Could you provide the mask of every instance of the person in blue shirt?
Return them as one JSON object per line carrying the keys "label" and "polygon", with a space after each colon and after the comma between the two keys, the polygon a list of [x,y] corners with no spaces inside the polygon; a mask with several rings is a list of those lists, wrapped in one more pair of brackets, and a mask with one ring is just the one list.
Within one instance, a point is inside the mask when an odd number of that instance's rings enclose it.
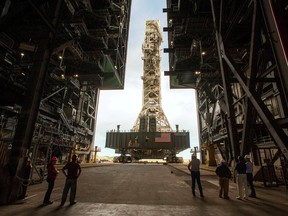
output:
{"label": "person in blue shirt", "polygon": [[256,198],[256,194],[253,182],[253,165],[251,161],[250,162],[250,157],[249,155],[245,155],[245,157],[244,157],[246,161],[246,174],[248,185],[250,186],[251,192],[249,195],[249,197],[251,197]]}

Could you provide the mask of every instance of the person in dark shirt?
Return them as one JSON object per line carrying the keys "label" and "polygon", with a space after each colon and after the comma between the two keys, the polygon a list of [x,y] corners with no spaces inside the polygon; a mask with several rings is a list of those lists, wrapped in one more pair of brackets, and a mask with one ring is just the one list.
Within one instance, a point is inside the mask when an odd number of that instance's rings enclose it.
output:
{"label": "person in dark shirt", "polygon": [[[70,196],[70,205],[72,205],[76,204],[75,197],[76,197],[77,181],[78,177],[79,177],[81,172],[81,168],[79,164],[77,162],[77,156],[75,155],[72,156],[72,161],[67,163],[62,169],[63,172],[66,177],[66,180],[65,185],[63,191],[62,198],[60,206],[62,206],[64,205],[66,201],[67,195],[71,187]],[[67,170],[67,173],[64,171]]]}
{"label": "person in dark shirt", "polygon": [[30,177],[31,169],[32,169],[31,162],[28,158],[29,157],[25,157],[24,161],[25,159],[26,161],[26,165],[24,171],[22,186],[22,192],[19,198],[19,199],[23,199],[27,196],[26,193],[28,184],[29,186],[30,181]]}
{"label": "person in dark shirt", "polygon": [[57,163],[57,159],[54,155],[51,159],[51,161],[47,166],[47,170],[48,172],[46,181],[48,182],[48,188],[44,198],[43,204],[46,205],[54,203],[52,202],[54,201],[50,201],[50,197],[53,189],[54,188],[54,184],[57,176],[59,172],[55,167],[56,161]]}
{"label": "person in dark shirt", "polygon": [[229,191],[229,180],[231,177],[231,172],[225,160],[222,160],[220,165],[216,168],[216,174],[219,178],[219,197],[222,198],[222,194],[224,193],[224,199],[229,199],[228,193]]}
{"label": "person in dark shirt", "polygon": [[247,185],[246,168],[246,166],[244,158],[242,156],[238,156],[238,163],[236,165],[235,170],[237,173],[237,190],[238,196],[236,198],[241,200],[242,199],[246,199],[247,197],[247,189],[248,191]]}

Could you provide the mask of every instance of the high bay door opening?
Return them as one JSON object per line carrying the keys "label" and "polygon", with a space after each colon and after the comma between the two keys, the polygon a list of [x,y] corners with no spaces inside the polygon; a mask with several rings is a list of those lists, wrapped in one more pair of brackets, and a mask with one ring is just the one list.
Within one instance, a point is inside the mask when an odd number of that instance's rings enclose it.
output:
{"label": "high bay door opening", "polygon": [[142,81],[143,79],[143,97],[142,108],[133,127],[130,132],[121,132],[118,125],[117,131],[111,131],[106,134],[106,147],[115,149],[116,153],[120,153],[122,155],[117,159],[121,162],[128,162],[133,160],[148,159],[166,159],[167,162],[182,162],[181,158],[176,158],[176,154],[190,147],[189,138],[189,132],[185,131],[180,132],[177,125],[176,131],[173,132],[171,127],[161,105],[160,63],[161,59],[160,54],[160,46],[163,40],[158,20],[147,20],[146,23],[145,39],[142,48],[143,55],[142,59],[144,63]]}

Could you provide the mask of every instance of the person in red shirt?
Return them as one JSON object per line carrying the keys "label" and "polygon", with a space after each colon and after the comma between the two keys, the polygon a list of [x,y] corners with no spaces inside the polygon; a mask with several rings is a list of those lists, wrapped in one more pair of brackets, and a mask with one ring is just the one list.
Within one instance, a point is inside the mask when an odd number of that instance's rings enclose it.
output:
{"label": "person in red shirt", "polygon": [[[70,205],[72,205],[76,204],[75,197],[76,197],[77,181],[78,178],[81,172],[81,168],[77,161],[77,156],[75,155],[72,156],[72,161],[67,163],[62,169],[63,172],[66,177],[66,180],[65,185],[63,191],[62,198],[60,206],[62,206],[64,205],[66,201],[67,195],[71,187],[70,198]],[[69,171],[66,174],[65,170]]]}
{"label": "person in red shirt", "polygon": [[46,205],[52,204],[53,202],[54,201],[50,201],[50,197],[53,189],[54,187],[55,180],[59,172],[55,167],[56,161],[57,163],[57,159],[54,155],[51,159],[51,161],[47,166],[47,170],[48,172],[46,181],[48,182],[48,188],[44,198],[43,204]]}

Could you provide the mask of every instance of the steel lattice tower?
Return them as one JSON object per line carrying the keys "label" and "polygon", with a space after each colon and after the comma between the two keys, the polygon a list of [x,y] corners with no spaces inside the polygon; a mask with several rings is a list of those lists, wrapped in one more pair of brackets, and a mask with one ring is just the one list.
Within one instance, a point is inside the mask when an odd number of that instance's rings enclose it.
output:
{"label": "steel lattice tower", "polygon": [[168,132],[172,131],[169,123],[165,115],[161,105],[160,63],[161,59],[160,54],[160,46],[163,41],[162,36],[160,29],[159,20],[146,20],[146,25],[145,38],[144,42],[142,46],[142,51],[145,56],[141,58],[144,62],[143,69],[143,76],[141,77],[143,81],[143,106],[133,127],[133,131],[148,131],[152,132],[157,131],[163,131]]}
{"label": "steel lattice tower", "polygon": [[128,132],[124,132],[120,131],[120,125],[118,125],[117,129],[106,133],[106,147],[115,149],[115,152],[122,154],[116,159],[120,162],[131,162],[135,160],[146,159],[164,159],[168,162],[183,162],[182,158],[177,158],[176,154],[190,147],[189,132],[185,131],[179,131],[176,125],[176,132],[173,132],[161,106],[160,61],[161,61],[160,52],[160,46],[162,42],[162,37],[158,20],[147,20],[144,43],[142,45],[142,51],[144,55],[141,59],[144,61],[142,78],[143,82],[143,101],[142,108],[136,120],[132,130]]}

